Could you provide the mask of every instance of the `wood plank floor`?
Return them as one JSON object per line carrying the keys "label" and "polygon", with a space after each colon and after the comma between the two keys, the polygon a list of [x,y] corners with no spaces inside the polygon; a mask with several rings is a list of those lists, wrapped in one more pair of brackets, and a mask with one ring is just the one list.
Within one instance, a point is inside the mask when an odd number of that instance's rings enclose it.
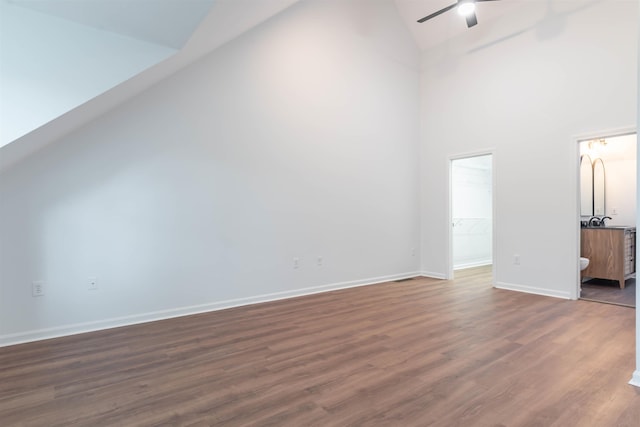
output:
{"label": "wood plank floor", "polygon": [[424,278],[368,286],[9,347],[0,348],[0,426],[482,426],[640,426],[640,390],[627,384],[635,367],[634,309],[584,301],[568,301],[490,288],[490,270],[481,268],[456,273],[456,281],[443,281]]}

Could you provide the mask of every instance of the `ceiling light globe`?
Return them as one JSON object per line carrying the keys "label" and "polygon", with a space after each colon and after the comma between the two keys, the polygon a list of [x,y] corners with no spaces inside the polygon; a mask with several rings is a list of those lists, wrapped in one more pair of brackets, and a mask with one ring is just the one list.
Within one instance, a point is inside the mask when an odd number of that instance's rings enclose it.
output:
{"label": "ceiling light globe", "polygon": [[475,9],[475,3],[473,2],[463,2],[457,7],[457,11],[459,15],[464,16],[468,16],[474,13]]}

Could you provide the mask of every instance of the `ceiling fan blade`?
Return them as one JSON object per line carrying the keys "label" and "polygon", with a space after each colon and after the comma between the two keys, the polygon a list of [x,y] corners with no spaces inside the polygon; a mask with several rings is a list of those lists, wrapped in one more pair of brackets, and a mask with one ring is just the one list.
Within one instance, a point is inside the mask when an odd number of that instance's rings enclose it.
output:
{"label": "ceiling fan blade", "polygon": [[422,18],[417,21],[418,23],[422,23],[428,20],[446,12],[458,6],[458,3],[455,3],[427,16]]}
{"label": "ceiling fan blade", "polygon": [[476,25],[477,25],[478,22],[475,13],[469,14],[471,15],[466,16],[466,22],[468,27],[470,28]]}

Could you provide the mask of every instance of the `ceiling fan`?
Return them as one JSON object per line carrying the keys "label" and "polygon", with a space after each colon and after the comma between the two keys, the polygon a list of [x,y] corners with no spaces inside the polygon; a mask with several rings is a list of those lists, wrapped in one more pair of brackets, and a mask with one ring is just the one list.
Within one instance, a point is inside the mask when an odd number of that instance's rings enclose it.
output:
{"label": "ceiling fan", "polygon": [[448,11],[457,7],[458,13],[466,18],[466,23],[469,28],[476,25],[478,23],[477,18],[475,14],[475,3],[491,1],[500,1],[498,0],[457,0],[457,2],[444,8],[425,17],[418,20],[417,23],[422,23],[426,21],[442,14]]}

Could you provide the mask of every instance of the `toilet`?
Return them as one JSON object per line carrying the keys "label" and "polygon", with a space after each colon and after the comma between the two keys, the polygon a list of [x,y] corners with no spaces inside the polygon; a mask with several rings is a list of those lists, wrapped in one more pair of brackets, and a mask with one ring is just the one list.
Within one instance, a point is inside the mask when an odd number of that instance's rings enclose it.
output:
{"label": "toilet", "polygon": [[582,271],[586,269],[589,264],[589,260],[588,258],[580,257],[580,270]]}

